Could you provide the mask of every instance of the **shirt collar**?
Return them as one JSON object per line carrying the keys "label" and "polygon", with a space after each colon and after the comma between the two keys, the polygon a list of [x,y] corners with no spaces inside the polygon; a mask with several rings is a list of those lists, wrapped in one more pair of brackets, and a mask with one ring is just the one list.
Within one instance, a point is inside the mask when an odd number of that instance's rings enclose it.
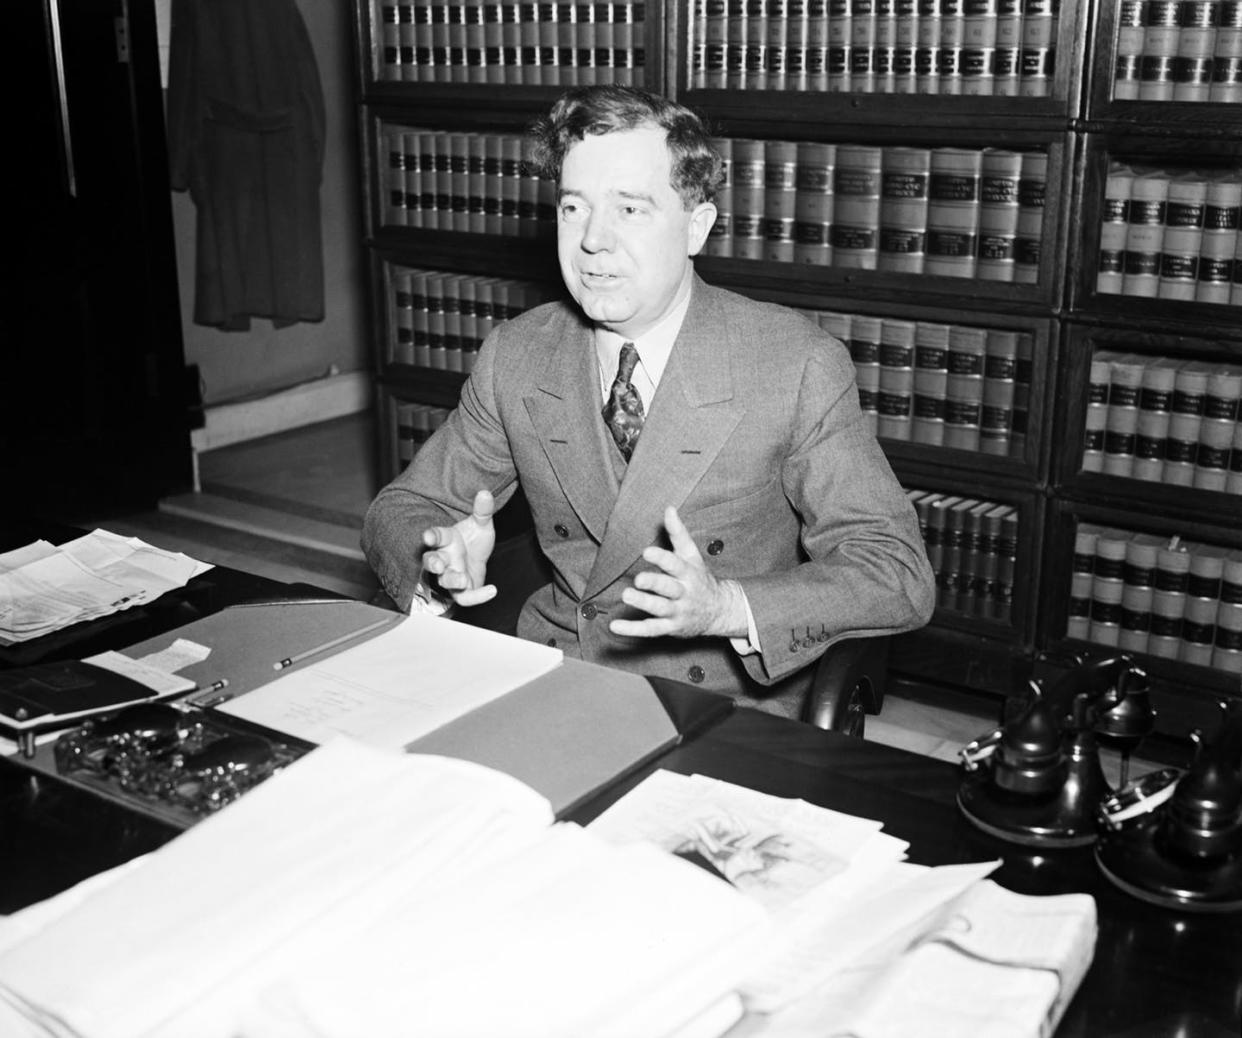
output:
{"label": "shirt collar", "polygon": [[639,367],[650,381],[653,388],[658,387],[689,307],[692,287],[659,323],[639,338],[631,339],[600,327],[595,328],[595,344],[603,388],[606,393],[615,375],[621,348],[625,342],[633,342],[638,350],[640,361]]}

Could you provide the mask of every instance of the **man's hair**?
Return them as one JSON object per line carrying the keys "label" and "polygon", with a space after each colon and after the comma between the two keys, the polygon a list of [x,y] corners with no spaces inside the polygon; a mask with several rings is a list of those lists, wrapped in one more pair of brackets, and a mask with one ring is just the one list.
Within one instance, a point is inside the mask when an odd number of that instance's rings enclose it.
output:
{"label": "man's hair", "polygon": [[671,185],[681,198],[686,209],[713,199],[724,178],[723,162],[699,116],[683,106],[661,96],[631,87],[611,85],[577,87],[564,94],[546,115],[532,123],[528,135],[527,165],[541,177],[559,183],[564,158],[571,146],[587,137],[653,126],[665,130],[671,157]]}

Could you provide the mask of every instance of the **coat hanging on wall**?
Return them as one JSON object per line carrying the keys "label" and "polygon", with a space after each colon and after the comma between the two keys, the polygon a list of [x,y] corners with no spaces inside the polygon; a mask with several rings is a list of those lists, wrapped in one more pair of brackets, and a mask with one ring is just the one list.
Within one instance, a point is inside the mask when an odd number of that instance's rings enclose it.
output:
{"label": "coat hanging on wall", "polygon": [[319,192],[324,158],[325,112],[319,72],[304,21],[294,0],[173,0],[169,67],[168,118],[172,187],[190,192],[197,210],[195,323],[233,331],[248,330],[251,317],[268,318],[278,327],[301,321],[321,321],[324,313],[322,238]]}

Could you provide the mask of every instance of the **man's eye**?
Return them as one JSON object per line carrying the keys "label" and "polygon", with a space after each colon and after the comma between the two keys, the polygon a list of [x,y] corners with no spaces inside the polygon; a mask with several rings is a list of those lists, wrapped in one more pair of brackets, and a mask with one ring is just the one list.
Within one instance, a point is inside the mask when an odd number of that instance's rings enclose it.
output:
{"label": "man's eye", "polygon": [[585,208],[574,203],[562,203],[560,209],[561,217],[564,222],[580,222],[585,216],[586,211]]}

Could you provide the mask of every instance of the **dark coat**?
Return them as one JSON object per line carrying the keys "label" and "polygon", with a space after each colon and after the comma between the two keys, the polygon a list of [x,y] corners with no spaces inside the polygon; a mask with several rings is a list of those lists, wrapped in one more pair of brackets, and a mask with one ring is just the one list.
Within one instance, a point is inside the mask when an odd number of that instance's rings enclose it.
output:
{"label": "dark coat", "polygon": [[172,13],[168,118],[172,188],[190,191],[198,211],[195,323],[245,331],[251,316],[270,318],[276,325],[323,319],[323,261],[319,197],[324,151],[325,112],[318,69],[306,27],[294,0],[173,0]]}

